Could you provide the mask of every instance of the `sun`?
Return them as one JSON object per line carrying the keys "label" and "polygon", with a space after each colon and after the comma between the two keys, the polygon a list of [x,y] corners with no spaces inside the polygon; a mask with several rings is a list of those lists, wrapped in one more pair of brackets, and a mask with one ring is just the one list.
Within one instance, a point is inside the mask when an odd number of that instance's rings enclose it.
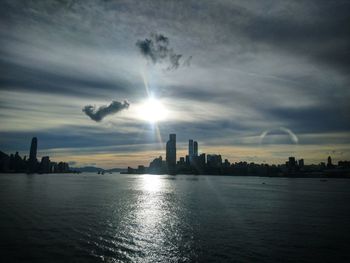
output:
{"label": "sun", "polygon": [[152,123],[163,121],[167,118],[167,111],[165,107],[161,101],[160,100],[153,97],[149,97],[146,101],[142,103],[139,109],[139,118]]}

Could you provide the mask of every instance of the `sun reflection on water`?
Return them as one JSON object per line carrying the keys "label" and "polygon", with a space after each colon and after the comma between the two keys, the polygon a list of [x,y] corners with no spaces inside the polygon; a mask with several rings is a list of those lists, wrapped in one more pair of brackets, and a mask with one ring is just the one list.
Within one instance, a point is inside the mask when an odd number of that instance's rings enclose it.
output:
{"label": "sun reflection on water", "polygon": [[[113,247],[114,258],[119,262],[118,260],[132,262],[189,262],[196,257],[196,251],[194,247],[194,239],[192,226],[185,206],[181,204],[181,200],[176,189],[174,180],[170,180],[168,176],[164,175],[155,175],[147,174],[132,177],[132,194],[128,196],[125,200],[121,200],[117,210],[115,211],[114,220],[108,228],[113,239],[108,245]],[[103,249],[105,249],[108,236],[103,240]],[[92,254],[99,256],[100,252],[93,251]],[[125,205],[124,209],[120,209],[120,205]]]}
{"label": "sun reflection on water", "polygon": [[142,189],[149,192],[156,192],[162,190],[162,182],[160,177],[159,176],[146,174],[144,175],[142,175]]}

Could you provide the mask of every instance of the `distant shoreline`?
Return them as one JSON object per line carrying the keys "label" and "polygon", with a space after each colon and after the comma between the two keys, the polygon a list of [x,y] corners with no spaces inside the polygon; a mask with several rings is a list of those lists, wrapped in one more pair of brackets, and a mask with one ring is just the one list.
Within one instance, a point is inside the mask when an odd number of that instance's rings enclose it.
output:
{"label": "distant shoreline", "polygon": [[277,176],[255,175],[244,175],[222,174],[174,174],[176,175],[168,174],[161,174],[137,173],[117,172],[101,174],[99,174],[95,172],[76,172],[54,173],[32,173],[6,172],[0,172],[0,176],[3,175],[19,175],[17,174],[26,175],[54,175],[85,174],[108,175],[114,175],[118,174],[127,175],[152,175],[177,176],[211,176],[216,177],[214,176],[236,177],[250,177],[273,178],[304,178],[327,179],[350,179],[350,175],[325,175],[327,174],[321,175],[283,175]]}

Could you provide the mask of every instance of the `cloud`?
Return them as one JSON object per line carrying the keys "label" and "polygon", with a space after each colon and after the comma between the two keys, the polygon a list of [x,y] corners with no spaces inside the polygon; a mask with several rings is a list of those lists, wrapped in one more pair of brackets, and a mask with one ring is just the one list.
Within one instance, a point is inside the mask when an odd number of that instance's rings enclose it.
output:
{"label": "cloud", "polygon": [[161,34],[151,33],[149,39],[147,38],[143,40],[137,40],[136,45],[143,56],[154,64],[163,63],[167,64],[166,70],[173,70],[178,69],[181,65],[185,66],[189,66],[192,56],[191,56],[181,63],[181,59],[184,55],[175,53],[173,49],[169,47],[169,38]]}
{"label": "cloud", "polygon": [[93,120],[97,122],[99,122],[108,115],[110,115],[118,112],[128,108],[130,104],[125,99],[123,102],[113,101],[107,106],[105,105],[96,108],[96,106],[90,105],[86,105],[82,110],[83,112]]}

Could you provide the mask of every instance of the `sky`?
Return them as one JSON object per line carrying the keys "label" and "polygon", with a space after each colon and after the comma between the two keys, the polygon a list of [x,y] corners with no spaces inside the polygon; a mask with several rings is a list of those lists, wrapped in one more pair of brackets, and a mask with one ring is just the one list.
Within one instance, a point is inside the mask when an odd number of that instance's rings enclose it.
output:
{"label": "sky", "polygon": [[334,161],[350,159],[350,26],[350,1],[325,1],[321,0],[299,1],[225,1],[161,1],[94,1],[90,0],[72,1],[32,1],[2,0],[0,6],[0,150],[8,153],[18,151],[22,155],[28,155],[31,137],[38,137],[38,156],[49,155],[52,160],[68,161],[73,167],[91,165],[106,168],[145,165],[160,155],[165,156],[165,146],[169,133],[177,133],[178,158],[186,154],[188,139],[198,140],[199,152],[220,154],[231,162],[284,163],[289,156],[304,158],[305,163],[319,163],[331,155]]}

